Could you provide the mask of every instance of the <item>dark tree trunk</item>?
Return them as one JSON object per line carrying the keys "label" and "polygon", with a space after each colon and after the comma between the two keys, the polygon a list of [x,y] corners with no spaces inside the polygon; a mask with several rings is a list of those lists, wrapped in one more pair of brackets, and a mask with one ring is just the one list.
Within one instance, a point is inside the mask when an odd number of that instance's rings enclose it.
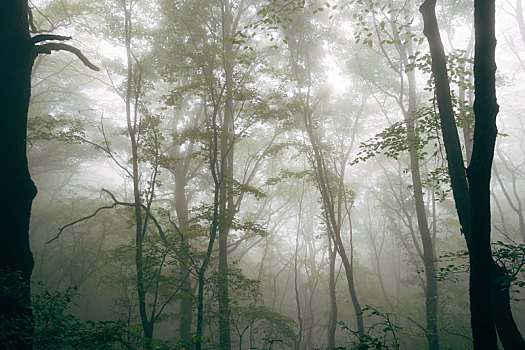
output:
{"label": "dark tree trunk", "polygon": [[[510,307],[510,298],[505,273],[490,257],[490,197],[489,184],[496,132],[495,120],[498,109],[495,94],[495,82],[494,75],[496,66],[494,60],[495,39],[494,32],[494,1],[476,1],[475,19],[476,35],[476,54],[475,83],[477,104],[475,103],[476,126],[474,138],[474,149],[478,143],[475,163],[469,166],[469,181],[472,176],[475,183],[474,188],[470,189],[465,171],[457,129],[455,123],[450,94],[449,82],[446,67],[446,59],[438,27],[435,11],[436,0],[426,0],[420,9],[424,20],[424,33],[428,40],[432,58],[432,68],[444,142],[453,194],[460,223],[470,254],[474,248],[474,264],[481,260],[482,267],[478,266],[473,270],[475,281],[470,288],[482,288],[481,295],[475,295],[475,305],[486,302],[473,312],[473,331],[475,348],[497,349],[494,327],[495,323],[501,341],[505,349],[525,349],[525,343],[513,319]],[[485,200],[486,204],[475,203],[475,209],[471,209],[472,190],[478,201]],[[482,221],[476,223],[476,229],[471,229],[471,214],[478,218],[472,221]],[[488,316],[488,320],[479,319]],[[489,309],[492,301],[492,311]]]}
{"label": "dark tree trunk", "polygon": [[492,279],[491,283],[492,301],[492,309],[494,321],[499,338],[504,348],[508,350],[514,349],[516,350],[525,349],[525,343],[517,326],[513,318],[510,302],[510,281],[502,267],[498,266],[495,262],[492,262]]}
{"label": "dark tree trunk", "polygon": [[[26,151],[27,116],[30,94],[30,80],[34,54],[30,38],[27,13],[27,1],[21,0],[0,1],[0,31],[7,34],[3,40],[3,49],[0,58],[0,116],[1,120],[0,135],[0,177],[4,190],[2,203],[0,209],[0,219],[2,223],[0,230],[0,277],[4,279],[0,296],[0,343],[14,349],[31,349],[32,315],[30,307],[30,292],[29,283],[34,263],[29,243],[29,223],[32,203],[37,191],[29,172]],[[20,288],[5,283],[16,281]]]}
{"label": "dark tree trunk", "polygon": [[[435,13],[436,0],[426,0],[420,8],[424,21],[424,33],[428,40],[432,59],[432,69],[435,85],[435,94],[436,94],[442,131],[446,153],[447,162],[456,209],[459,217],[460,225],[466,238],[469,234],[470,222],[470,210],[468,188],[463,158],[460,141],[455,121],[454,113],[450,95],[450,89],[446,63],[446,59]],[[466,243],[469,244],[468,238]]]}
{"label": "dark tree trunk", "polygon": [[469,192],[471,220],[470,231],[470,284],[471,322],[475,349],[494,349],[497,345],[496,333],[492,316],[491,301],[491,285],[490,281],[492,260],[490,242],[491,229],[490,208],[490,181],[495,142],[497,133],[496,118],[499,108],[496,101],[495,82],[495,76],[496,66],[494,56],[496,42],[494,25],[495,21],[495,1],[482,1],[476,0],[474,4],[475,38],[474,75],[475,92],[474,111],[475,117],[474,140],[472,156],[467,172]]}

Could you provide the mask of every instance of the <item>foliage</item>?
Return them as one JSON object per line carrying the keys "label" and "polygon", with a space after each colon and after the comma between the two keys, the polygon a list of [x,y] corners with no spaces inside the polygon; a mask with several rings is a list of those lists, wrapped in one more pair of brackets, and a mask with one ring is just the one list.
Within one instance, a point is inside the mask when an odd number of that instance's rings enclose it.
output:
{"label": "foliage", "polygon": [[[495,261],[505,273],[506,280],[501,283],[508,283],[512,286],[519,287],[512,290],[519,294],[519,288],[525,287],[525,282],[520,277],[520,272],[525,271],[525,244],[514,244],[497,241],[491,244],[492,250],[492,255]],[[458,250],[460,251],[446,253],[435,259],[440,262],[446,262],[447,265],[439,268],[437,280],[457,281],[462,279],[460,274],[468,272],[468,263],[466,259],[469,255],[467,250]]]}
{"label": "foliage", "polygon": [[47,141],[55,139],[56,140],[68,143],[80,143],[80,139],[85,136],[84,123],[81,121],[76,119],[72,119],[68,116],[57,117],[49,115],[45,116],[38,116],[32,117],[28,123],[28,133],[27,137],[29,142],[40,141]]}
{"label": "foliage", "polygon": [[249,305],[247,306],[233,306],[231,312],[231,322],[240,337],[251,327],[253,327],[254,335],[259,339],[267,341],[279,341],[289,346],[293,345],[296,337],[295,332],[295,323],[291,318],[284,316],[272,311],[266,306],[261,306]]}
{"label": "foliage", "polygon": [[27,300],[21,300],[23,295],[27,295],[28,283],[22,277],[19,271],[5,270],[0,270],[0,277],[0,343],[6,347],[13,346],[13,341],[17,344],[17,339],[27,339],[31,337],[31,329],[27,326],[30,322],[27,315],[22,315],[14,314],[8,312],[12,307],[12,305],[20,305],[25,306],[27,311],[30,307],[27,303]]}
{"label": "foliage", "polygon": [[397,332],[403,328],[393,323],[391,319],[392,315],[391,313],[383,312],[372,306],[368,305],[362,308],[362,312],[363,318],[367,320],[368,327],[364,335],[357,331],[353,330],[343,322],[338,322],[342,328],[351,334],[356,338],[351,343],[351,349],[375,349],[379,350],[400,349],[400,341]]}
{"label": "foliage", "polygon": [[124,329],[123,323],[119,321],[81,321],[78,317],[71,314],[70,309],[74,300],[78,295],[76,287],[72,287],[62,291],[46,291],[33,295],[33,311],[35,328],[34,341],[34,349],[115,349],[120,348],[122,341],[121,337]]}
{"label": "foliage", "polygon": [[[513,244],[497,241],[492,244],[492,255],[494,259],[498,264],[498,265],[504,269],[507,282],[519,288],[525,287],[525,281],[519,278],[521,272],[525,272],[524,266],[525,264],[525,244]],[[514,292],[519,293],[519,289],[514,289]]]}

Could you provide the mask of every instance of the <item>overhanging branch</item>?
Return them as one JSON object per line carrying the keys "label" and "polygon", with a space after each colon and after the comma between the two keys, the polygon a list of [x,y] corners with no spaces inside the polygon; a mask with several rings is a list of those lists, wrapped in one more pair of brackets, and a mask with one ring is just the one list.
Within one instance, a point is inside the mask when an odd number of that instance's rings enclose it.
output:
{"label": "overhanging branch", "polygon": [[[47,43],[40,45],[34,45],[35,55],[42,54],[50,54],[54,51],[67,51],[72,53],[76,55],[86,66],[95,71],[99,71],[100,69],[89,61],[88,59],[79,49],[67,44],[63,43]],[[53,35],[40,35],[35,37],[38,43],[40,41],[50,40],[52,39],[43,39],[43,37],[55,37],[52,40],[67,40],[66,37],[57,36]]]}
{"label": "overhanging branch", "polygon": [[31,38],[31,42],[34,44],[45,41],[55,40],[58,41],[65,41],[70,40],[73,38],[69,36],[56,35],[52,34],[40,34],[32,37]]}

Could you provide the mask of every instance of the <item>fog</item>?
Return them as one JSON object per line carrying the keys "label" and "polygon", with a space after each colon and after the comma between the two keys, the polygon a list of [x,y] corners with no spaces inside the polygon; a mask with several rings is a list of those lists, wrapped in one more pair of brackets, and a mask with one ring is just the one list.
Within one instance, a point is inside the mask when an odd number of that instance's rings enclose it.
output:
{"label": "fog", "polygon": [[[525,29],[521,0],[496,2],[496,95],[499,106],[490,191],[490,248],[500,276],[468,261],[478,232],[460,225],[449,163],[428,41],[423,32],[422,1],[406,0],[353,1],[163,0],[98,0],[92,1],[52,0],[30,2],[35,33],[49,33],[73,37],[68,42],[101,71],[92,70],[74,55],[64,50],[37,57],[32,71],[27,142],[30,174],[38,189],[31,211],[30,242],[35,264],[31,278],[37,349],[472,349],[477,308],[469,296],[469,274],[478,273],[500,279],[502,299],[492,290],[494,322],[501,348],[511,349],[498,323],[499,300],[508,300],[518,331],[525,332],[525,305],[520,293],[524,285],[525,229],[523,201],[525,190],[525,127],[524,123]],[[478,160],[490,164],[491,156],[476,154],[474,99],[474,3],[448,0],[437,2],[436,13],[447,61],[452,107],[465,169]],[[473,226],[486,217],[472,209]]]}

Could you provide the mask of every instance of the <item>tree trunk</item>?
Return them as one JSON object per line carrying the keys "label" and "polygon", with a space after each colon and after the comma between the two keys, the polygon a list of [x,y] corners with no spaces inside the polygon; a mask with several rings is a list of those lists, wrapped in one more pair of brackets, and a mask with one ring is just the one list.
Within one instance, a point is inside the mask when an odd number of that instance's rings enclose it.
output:
{"label": "tree trunk", "polygon": [[[434,254],[434,243],[429,228],[425,204],[424,205],[419,159],[419,152],[417,142],[418,136],[415,127],[415,113],[417,108],[416,99],[416,79],[414,70],[409,70],[406,72],[408,83],[408,108],[406,111],[402,105],[407,132],[407,141],[409,145],[410,170],[411,174],[417,221],[423,248],[423,253],[421,257],[425,271],[425,284],[426,328],[426,334],[429,350],[439,350],[439,345],[437,327],[437,316],[438,292],[436,276],[436,270]],[[407,46],[401,44],[397,44],[401,59],[406,68],[408,63]],[[400,43],[399,30],[393,20],[392,22],[392,29],[394,39]],[[407,45],[412,45],[410,40]],[[411,46],[408,49],[412,51]]]}
{"label": "tree trunk", "polygon": [[[468,188],[463,158],[460,141],[456,125],[450,94],[450,89],[446,65],[446,59],[439,31],[435,10],[436,0],[426,0],[420,8],[424,21],[424,33],[428,40],[432,59],[432,69],[435,85],[435,89],[444,143],[446,151],[446,155],[455,204],[463,234],[467,237],[469,235],[470,223],[470,210]],[[469,244],[468,238],[466,243]]]}
{"label": "tree trunk", "polygon": [[[312,145],[313,155],[312,165],[315,169],[318,186],[323,202],[328,230],[333,240],[335,249],[336,249],[342,261],[345,271],[349,291],[356,317],[357,326],[359,334],[364,334],[364,324],[360,305],[355,288],[352,262],[348,256],[341,237],[342,213],[341,214],[344,189],[340,181],[337,196],[338,204],[335,203],[334,196],[328,180],[328,173],[318,141],[313,129],[311,111],[304,109],[304,121],[311,145]],[[311,107],[305,106],[309,109]]]}
{"label": "tree trunk", "polygon": [[[132,166],[132,172],[134,207],[135,235],[135,259],[137,292],[139,308],[139,314],[142,326],[144,336],[146,341],[144,347],[149,350],[151,347],[154,319],[148,320],[146,300],[146,287],[144,281],[144,271],[143,242],[146,229],[146,223],[142,216],[141,199],[141,192],[139,180],[139,168],[138,149],[137,134],[138,126],[136,105],[138,98],[138,92],[134,90],[133,82],[135,74],[131,47],[132,33],[132,25],[131,10],[124,1],[121,6],[124,12],[125,38],[125,46],[127,57],[127,69],[125,99],[125,109],[127,125],[127,130],[130,142],[132,156],[131,160]],[[133,100],[135,100],[135,109],[132,111]]]}
{"label": "tree trunk", "polygon": [[[34,263],[29,243],[29,225],[32,202],[36,194],[36,189],[29,172],[26,151],[27,114],[30,96],[30,83],[31,71],[34,59],[33,46],[30,39],[27,11],[27,1],[23,0],[1,1],[0,8],[0,30],[4,33],[8,33],[4,39],[4,49],[0,58],[0,116],[2,124],[0,128],[0,155],[1,159],[0,176],[5,192],[0,211],[2,226],[0,230],[0,275],[8,280],[3,283],[3,289],[0,295],[0,309],[1,313],[0,324],[0,343],[16,349],[28,349],[32,347],[31,337],[33,330],[30,303],[30,279]],[[9,280],[18,284],[20,289],[10,290],[6,287],[10,285]]]}
{"label": "tree trunk", "polygon": [[179,331],[180,339],[185,343],[186,347],[191,348],[192,338],[193,300],[193,294],[191,286],[190,260],[187,254],[189,245],[189,240],[186,234],[188,223],[188,207],[186,195],[186,175],[182,168],[174,169],[175,179],[175,207],[177,214],[179,228],[182,234],[180,245],[179,275],[182,282],[181,290],[183,294],[180,300],[180,322]]}
{"label": "tree trunk", "polygon": [[497,332],[504,349],[510,350],[512,349],[521,350],[525,349],[525,343],[513,318],[510,302],[510,281],[505,270],[494,262],[492,264],[492,279],[491,283],[492,309],[494,320]]}
{"label": "tree trunk", "polygon": [[470,284],[471,322],[475,349],[494,349],[497,345],[496,333],[492,314],[491,301],[491,284],[490,280],[492,259],[490,241],[491,232],[490,185],[492,163],[497,132],[496,123],[496,117],[499,108],[496,101],[495,86],[495,68],[494,53],[496,44],[494,27],[495,5],[494,1],[483,1],[475,0],[474,5],[475,35],[474,78],[475,90],[474,112],[475,116],[474,141],[471,161],[467,171],[471,217],[470,234],[471,243],[469,252],[470,262]]}
{"label": "tree trunk", "polygon": [[[470,228],[472,214],[469,191],[457,129],[455,123],[450,94],[449,82],[446,67],[446,59],[438,27],[435,11],[436,0],[426,0],[420,8],[424,21],[424,33],[428,40],[432,59],[432,71],[434,79],[442,130],[453,194],[460,223],[470,253],[473,239],[478,239],[475,250],[476,259],[490,259],[490,263],[482,262],[487,270],[476,270],[474,274],[485,274],[491,277],[491,286],[487,287],[487,277],[476,276],[475,285],[485,289],[481,296],[476,298],[478,303],[482,300],[487,301],[487,294],[492,298],[487,302],[493,302],[492,311],[498,307],[498,312],[492,313],[485,304],[482,309],[474,311],[476,330],[474,334],[475,348],[496,349],[494,325],[487,325],[486,320],[477,320],[482,316],[481,312],[494,319],[500,339],[505,349],[525,349],[525,343],[514,321],[510,308],[509,296],[497,281],[503,281],[507,277],[487,253],[486,244],[490,245],[490,216],[486,217],[480,232],[476,232]],[[471,170],[471,176],[484,178],[485,183],[477,178],[477,191],[481,192],[479,198],[490,201],[487,177],[487,165],[492,164],[493,148],[496,134],[495,121],[497,110],[494,75],[495,70],[494,55],[495,40],[494,35],[494,1],[483,3],[488,8],[480,12],[480,2],[476,1],[476,56],[485,56],[485,61],[478,59],[475,71],[476,88],[488,90],[475,96],[479,105],[475,106],[476,126],[478,123],[478,116],[483,119],[483,112],[488,114],[478,127],[478,138],[475,129],[474,144],[481,142],[483,147],[477,149],[477,170]],[[477,208],[475,216],[479,216],[483,210],[490,215],[490,202],[485,207]],[[483,107],[480,99],[484,94],[489,107]],[[477,46],[481,39],[487,47]],[[489,331],[485,334],[479,334],[484,327]],[[488,221],[488,243],[487,238],[486,219]],[[486,25],[487,32],[483,32],[481,27]],[[490,168],[488,168],[488,177],[490,181]],[[485,291],[491,287],[492,293]],[[484,73],[491,76],[483,78]],[[484,140],[481,136],[490,138]],[[483,111],[482,108],[491,108]],[[490,153],[484,155],[483,151]]]}
{"label": "tree trunk", "polygon": [[231,350],[230,327],[230,317],[228,271],[228,237],[233,218],[234,206],[232,192],[233,170],[233,154],[234,150],[233,143],[233,66],[232,61],[233,45],[230,39],[232,27],[232,19],[231,5],[228,0],[224,0],[221,6],[223,38],[223,62],[224,66],[226,98],[223,117],[220,144],[220,157],[221,181],[219,191],[220,200],[219,205],[219,248],[218,281],[219,327],[219,348],[222,350]]}
{"label": "tree trunk", "polygon": [[297,229],[296,239],[295,243],[294,264],[294,285],[295,297],[297,312],[297,317],[299,325],[299,330],[297,340],[295,345],[295,349],[298,350],[301,348],[303,333],[303,321],[301,309],[301,304],[299,291],[298,280],[298,261],[299,243],[299,239],[301,227],[302,207],[302,198],[303,193],[301,196],[301,200],[299,204],[299,221]]}
{"label": "tree trunk", "polygon": [[337,326],[337,319],[338,311],[337,307],[336,290],[336,282],[335,269],[337,252],[336,248],[332,249],[331,239],[332,238],[328,237],[329,247],[329,283],[330,305],[330,312],[328,321],[327,334],[327,344],[329,349],[335,348],[335,334]]}

